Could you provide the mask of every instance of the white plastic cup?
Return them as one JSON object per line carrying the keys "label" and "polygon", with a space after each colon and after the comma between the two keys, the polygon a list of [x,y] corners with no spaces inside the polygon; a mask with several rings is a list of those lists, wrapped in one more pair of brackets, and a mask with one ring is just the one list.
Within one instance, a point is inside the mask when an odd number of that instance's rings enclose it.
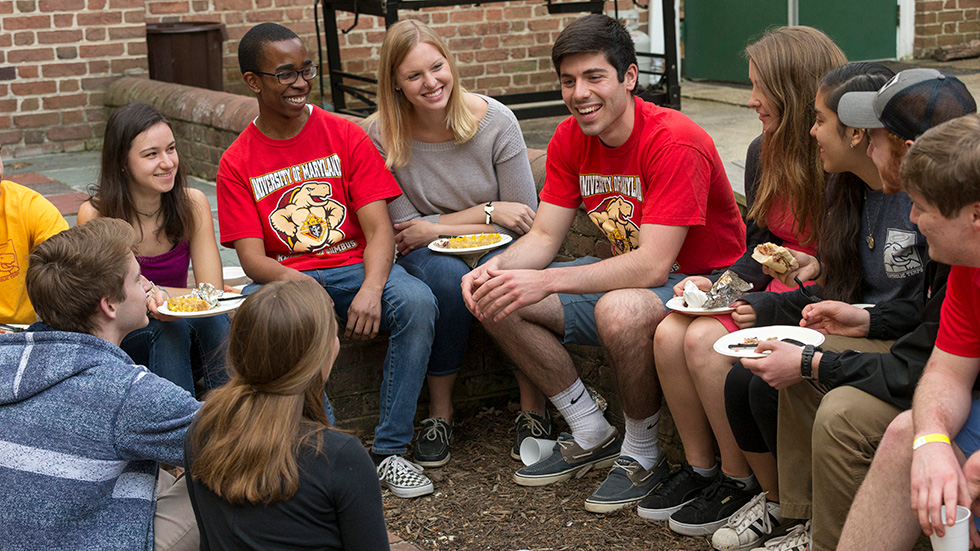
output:
{"label": "white plastic cup", "polygon": [[[957,506],[956,520],[953,526],[947,526],[943,538],[933,534],[930,538],[933,550],[938,551],[968,551],[970,546],[969,535],[969,520],[971,517],[971,512],[967,507],[961,506]],[[946,514],[946,509],[943,505],[941,508],[941,515],[945,520]]]}
{"label": "white plastic cup", "polygon": [[527,466],[534,464],[550,456],[556,443],[556,440],[551,440],[528,437],[523,440],[520,447],[520,453],[521,461]]}

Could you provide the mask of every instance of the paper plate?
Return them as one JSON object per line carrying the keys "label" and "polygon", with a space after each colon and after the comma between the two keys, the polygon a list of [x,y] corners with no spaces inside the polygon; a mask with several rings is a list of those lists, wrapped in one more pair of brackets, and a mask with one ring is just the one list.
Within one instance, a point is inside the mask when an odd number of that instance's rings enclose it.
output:
{"label": "paper plate", "polygon": [[764,358],[768,353],[756,353],[754,348],[729,348],[730,345],[743,343],[746,339],[757,338],[761,342],[774,338],[778,340],[791,339],[807,344],[818,346],[824,342],[824,335],[812,329],[796,326],[777,325],[773,326],[754,327],[730,333],[717,340],[713,345],[713,349],[720,354],[731,357],[740,358]]}

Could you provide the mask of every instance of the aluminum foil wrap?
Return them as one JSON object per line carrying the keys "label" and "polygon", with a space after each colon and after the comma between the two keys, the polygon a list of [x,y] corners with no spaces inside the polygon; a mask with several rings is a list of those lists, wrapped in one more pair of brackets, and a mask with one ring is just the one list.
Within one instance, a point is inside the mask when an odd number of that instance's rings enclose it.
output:
{"label": "aluminum foil wrap", "polygon": [[218,299],[223,295],[223,291],[219,291],[211,283],[202,282],[189,295],[198,298],[206,302],[210,308],[215,308],[218,303]]}
{"label": "aluminum foil wrap", "polygon": [[743,280],[730,270],[726,270],[718,280],[714,284],[708,293],[709,297],[702,307],[706,309],[726,307],[740,298],[748,292],[753,286]]}

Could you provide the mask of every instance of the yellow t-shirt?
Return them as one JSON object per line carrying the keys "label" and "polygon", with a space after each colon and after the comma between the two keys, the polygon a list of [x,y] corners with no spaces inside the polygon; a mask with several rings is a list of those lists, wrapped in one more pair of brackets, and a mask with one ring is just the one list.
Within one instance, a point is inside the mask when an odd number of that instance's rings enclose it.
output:
{"label": "yellow t-shirt", "polygon": [[67,223],[53,204],[37,192],[10,181],[2,180],[0,184],[0,322],[26,324],[36,322],[36,316],[28,298],[25,285],[28,256],[33,247],[50,237],[68,228]]}

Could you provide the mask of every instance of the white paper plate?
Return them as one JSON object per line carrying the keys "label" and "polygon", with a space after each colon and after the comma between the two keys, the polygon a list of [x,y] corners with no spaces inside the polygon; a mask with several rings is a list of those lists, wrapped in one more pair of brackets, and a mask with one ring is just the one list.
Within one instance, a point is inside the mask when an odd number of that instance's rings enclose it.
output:
{"label": "white paper plate", "polygon": [[[452,255],[461,256],[479,252],[488,251],[506,245],[512,241],[512,237],[507,234],[499,234],[501,237],[500,241],[487,245],[475,247],[459,249],[453,249],[441,246],[442,243],[446,241],[446,238],[441,238],[429,243],[428,248],[435,252]],[[465,237],[481,234],[471,234],[458,237]]]}
{"label": "white paper plate", "polygon": [[733,312],[735,308],[729,306],[709,309],[701,308],[692,308],[684,306],[684,300],[682,296],[676,296],[666,302],[666,307],[679,312],[694,315],[710,315],[723,314]]}
{"label": "white paper plate", "polygon": [[812,329],[796,326],[777,325],[773,326],[754,327],[730,333],[717,340],[713,345],[713,349],[720,354],[731,357],[742,358],[762,358],[768,354],[756,353],[753,348],[744,348],[730,349],[729,345],[742,343],[747,338],[758,338],[760,342],[775,337],[780,340],[789,338],[807,344],[818,346],[824,342],[824,335]]}
{"label": "white paper plate", "polygon": [[181,318],[198,318],[209,317],[227,313],[236,309],[241,305],[245,298],[243,295],[242,299],[230,300],[219,302],[217,307],[210,310],[194,312],[175,312],[170,310],[167,306],[166,302],[158,307],[158,311],[163,314]]}

